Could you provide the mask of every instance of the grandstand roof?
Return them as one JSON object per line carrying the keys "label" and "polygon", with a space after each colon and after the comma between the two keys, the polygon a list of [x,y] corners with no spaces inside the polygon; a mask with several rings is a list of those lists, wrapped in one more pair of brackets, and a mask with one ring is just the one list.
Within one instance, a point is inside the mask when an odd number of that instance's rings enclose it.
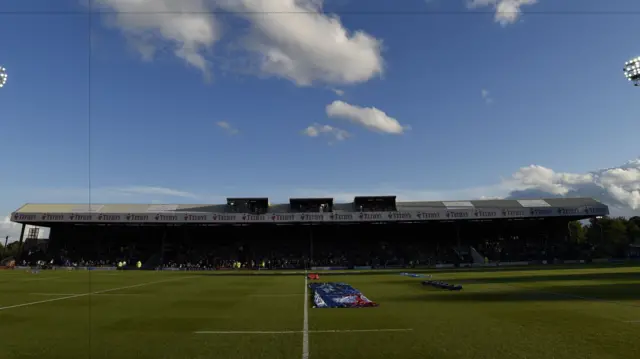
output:
{"label": "grandstand roof", "polygon": [[573,220],[608,215],[609,211],[607,206],[591,198],[556,198],[554,199],[521,200],[424,201],[420,202],[396,202],[396,210],[386,209],[377,212],[370,209],[361,210],[352,203],[334,204],[331,211],[297,212],[291,209],[289,204],[270,205],[266,213],[247,213],[231,210],[239,208],[227,205],[203,204],[43,204],[26,204],[11,215],[12,222],[45,226],[53,223],[104,224],[239,224],[262,223],[288,224],[299,223],[320,223],[401,222],[471,220],[524,219],[528,218],[565,217]]}
{"label": "grandstand roof", "polygon": [[[46,213],[53,214],[58,213],[62,214],[71,213],[121,213],[194,212],[217,213],[229,213],[229,207],[225,204],[90,204],[42,204],[30,203],[24,205],[15,211],[15,213]],[[437,208],[446,209],[467,209],[482,208],[505,209],[530,208],[568,208],[585,207],[608,208],[607,206],[592,198],[547,198],[549,199],[521,200],[478,200],[456,201],[412,201],[396,203],[397,211],[419,211]],[[352,212],[357,210],[352,202],[348,203],[334,203],[333,212]],[[269,206],[268,213],[290,213],[289,203],[285,204],[273,204]]]}

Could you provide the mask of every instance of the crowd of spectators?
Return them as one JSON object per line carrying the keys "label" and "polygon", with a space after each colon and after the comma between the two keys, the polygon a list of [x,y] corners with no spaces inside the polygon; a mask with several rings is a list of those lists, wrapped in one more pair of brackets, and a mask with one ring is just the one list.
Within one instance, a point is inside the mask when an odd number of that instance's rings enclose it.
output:
{"label": "crowd of spectators", "polygon": [[[385,268],[417,266],[430,266],[440,264],[462,264],[487,261],[496,262],[565,259],[580,259],[586,254],[566,246],[561,237],[553,238],[554,232],[539,234],[526,228],[500,228],[501,234],[494,227],[463,228],[455,239],[455,229],[449,223],[435,226],[409,225],[405,226],[320,226],[311,230],[305,226],[279,227],[221,227],[214,229],[203,227],[186,228],[172,227],[161,229],[154,227],[146,229],[124,227],[120,229],[106,227],[98,232],[77,233],[73,232],[62,232],[48,245],[48,249],[24,252],[20,264],[31,265],[42,260],[57,266],[85,267],[114,266],[123,261],[130,265],[141,260],[143,269],[177,269],[200,270],[251,268],[278,269],[297,269],[315,267],[362,267]],[[562,231],[558,231],[558,236],[564,235]]]}

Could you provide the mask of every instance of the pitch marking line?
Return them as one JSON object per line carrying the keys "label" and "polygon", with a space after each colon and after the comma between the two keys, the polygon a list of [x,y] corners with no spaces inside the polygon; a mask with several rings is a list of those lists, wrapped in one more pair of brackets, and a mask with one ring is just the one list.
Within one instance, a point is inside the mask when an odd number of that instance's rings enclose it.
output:
{"label": "pitch marking line", "polygon": [[298,296],[301,294],[299,293],[297,294],[250,294],[249,297],[287,297]]}
{"label": "pitch marking line", "polygon": [[308,277],[305,270],[304,291],[304,306],[303,327],[303,331],[302,359],[309,359],[309,335],[308,304],[309,306],[308,299]]}
{"label": "pitch marking line", "polygon": [[116,291],[121,290],[140,287],[155,284],[164,283],[173,281],[187,279],[197,277],[195,276],[190,276],[188,277],[174,278],[166,280],[156,281],[127,286],[115,288],[93,292],[72,295],[38,301],[30,302],[8,306],[0,307],[0,311],[10,309],[52,302],[82,297],[91,295],[107,293]]}
{"label": "pitch marking line", "polygon": [[62,277],[56,276],[52,276],[54,277],[50,277],[32,278],[25,279],[22,281],[34,281],[47,280],[51,280],[60,278]]}
{"label": "pitch marking line", "polygon": [[[359,333],[376,332],[403,332],[414,331],[410,328],[405,328],[403,329],[359,329],[347,330],[349,329],[341,330],[307,330],[306,333]],[[241,334],[294,334],[305,333],[305,330],[299,331],[197,331],[193,334],[222,334],[226,335]]]}
{"label": "pitch marking line", "polygon": [[411,328],[400,328],[396,329],[364,329],[342,330],[312,330],[309,332],[314,333],[356,333],[379,332],[402,332],[413,331],[413,329]]}
{"label": "pitch marking line", "polygon": [[[85,294],[83,293],[29,293],[30,295],[43,296],[72,296]],[[93,294],[93,293],[90,295],[103,296],[142,296],[145,294],[133,293],[101,293]]]}

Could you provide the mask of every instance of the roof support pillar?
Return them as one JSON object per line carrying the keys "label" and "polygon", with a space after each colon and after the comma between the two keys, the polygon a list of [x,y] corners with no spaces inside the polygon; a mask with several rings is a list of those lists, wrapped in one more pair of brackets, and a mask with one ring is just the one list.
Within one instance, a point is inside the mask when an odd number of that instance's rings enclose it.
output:
{"label": "roof support pillar", "polygon": [[24,233],[26,228],[26,224],[22,224],[21,231],[19,239],[19,247],[18,252],[16,256],[16,265],[20,265],[19,263],[21,259],[23,250],[24,238]]}

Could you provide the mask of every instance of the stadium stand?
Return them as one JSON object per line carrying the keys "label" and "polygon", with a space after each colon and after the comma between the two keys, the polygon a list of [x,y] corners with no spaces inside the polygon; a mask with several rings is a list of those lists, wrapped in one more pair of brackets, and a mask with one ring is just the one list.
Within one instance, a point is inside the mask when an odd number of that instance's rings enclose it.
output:
{"label": "stadium stand", "polygon": [[588,255],[580,248],[567,246],[568,222],[608,215],[608,206],[589,198],[527,200],[436,201],[428,202],[397,202],[394,196],[356,197],[352,203],[336,203],[330,198],[291,199],[289,203],[270,205],[268,198],[229,198],[226,205],[189,204],[169,205],[127,204],[26,204],[11,215],[14,222],[51,228],[47,247],[24,248],[19,265],[43,261],[56,265],[85,266],[113,266],[122,260],[131,265],[141,260],[143,269],[224,269],[243,268],[286,269],[320,267],[345,268],[389,268],[446,265],[480,265],[486,262],[551,261],[561,259],[587,259]]}

